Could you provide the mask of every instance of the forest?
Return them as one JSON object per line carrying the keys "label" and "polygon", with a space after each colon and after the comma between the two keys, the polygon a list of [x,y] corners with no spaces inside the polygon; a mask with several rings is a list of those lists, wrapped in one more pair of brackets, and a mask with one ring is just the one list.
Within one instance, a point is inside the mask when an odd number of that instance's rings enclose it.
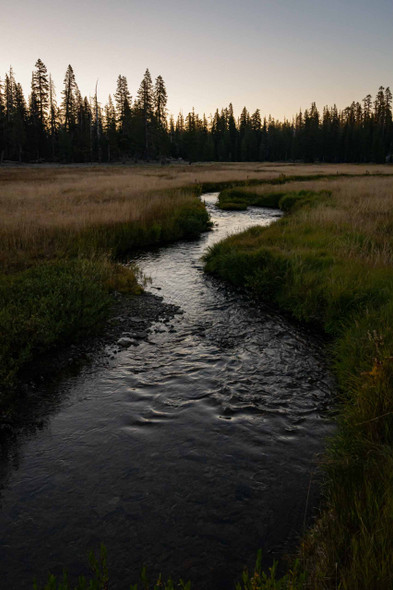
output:
{"label": "forest", "polygon": [[325,106],[321,115],[314,101],[304,112],[300,111],[292,120],[279,121],[270,116],[263,116],[258,108],[253,114],[244,107],[239,118],[235,117],[232,104],[208,116],[200,116],[193,110],[185,116],[181,113],[176,118],[168,113],[166,85],[161,75],[153,81],[147,68],[134,99],[130,93],[126,76],[118,75],[115,93],[103,105],[98,101],[97,87],[93,97],[83,97],[78,87],[72,65],[67,66],[60,100],[56,98],[55,84],[42,60],[38,59],[33,70],[30,93],[27,102],[21,84],[16,81],[12,67],[0,82],[0,161],[77,163],[98,162],[160,161],[164,163],[171,159],[181,159],[192,162],[199,161],[245,162],[252,161],[292,161],[341,163],[393,162],[392,94],[389,87],[380,86],[374,100],[369,93],[361,102],[353,102],[341,111],[335,106]]}

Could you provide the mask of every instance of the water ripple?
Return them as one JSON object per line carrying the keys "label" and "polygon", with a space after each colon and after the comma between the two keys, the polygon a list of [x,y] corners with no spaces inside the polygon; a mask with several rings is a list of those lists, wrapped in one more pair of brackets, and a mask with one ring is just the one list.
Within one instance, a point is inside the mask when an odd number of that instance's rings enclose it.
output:
{"label": "water ripple", "polygon": [[[64,564],[74,574],[83,572],[86,550],[104,541],[108,548],[113,590],[124,590],[146,562],[152,571],[194,580],[196,590],[217,590],[230,588],[245,564],[252,565],[257,548],[264,547],[266,558],[290,550],[303,526],[310,481],[327,435],[333,430],[325,415],[333,386],[318,339],[272,312],[204,275],[200,258],[206,248],[226,235],[254,224],[269,224],[277,213],[259,209],[232,213],[215,210],[216,195],[203,196],[217,226],[199,241],[178,244],[140,257],[138,264],[167,302],[180,306],[183,312],[168,322],[156,322],[141,345],[120,351],[112,365],[104,370],[87,371],[59,385],[68,401],[25,446],[21,462],[12,468],[2,493],[0,565],[7,588],[29,587],[33,573],[52,571],[60,573]],[[312,485],[308,506],[316,505],[319,487]]]}

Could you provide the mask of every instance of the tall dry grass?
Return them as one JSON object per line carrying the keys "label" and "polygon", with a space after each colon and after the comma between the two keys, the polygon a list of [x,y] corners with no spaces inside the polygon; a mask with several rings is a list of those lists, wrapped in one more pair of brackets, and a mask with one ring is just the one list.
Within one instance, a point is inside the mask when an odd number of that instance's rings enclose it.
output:
{"label": "tall dry grass", "polygon": [[237,193],[252,197],[288,193],[299,193],[303,191],[318,194],[322,193],[331,194],[331,198],[326,200],[317,207],[304,207],[298,212],[296,224],[300,220],[311,227],[314,232],[329,233],[330,242],[334,238],[333,246],[337,253],[348,259],[359,259],[371,266],[391,266],[393,262],[393,244],[392,240],[393,222],[393,176],[368,176],[313,179],[309,181],[299,181],[276,185],[259,185],[237,189]]}
{"label": "tall dry grass", "polygon": [[224,163],[220,164],[206,164],[158,166],[35,166],[0,168],[0,266],[4,269],[20,268],[37,259],[51,257],[58,247],[63,248],[77,236],[90,228],[107,227],[122,223],[139,222],[143,224],[151,224],[163,217],[168,216],[173,208],[183,203],[186,197],[180,188],[202,186],[207,183],[244,182],[257,179],[264,180],[273,179],[283,175],[350,174],[363,174],[367,171],[373,174],[393,170],[379,166],[341,165],[258,164],[252,163]]}

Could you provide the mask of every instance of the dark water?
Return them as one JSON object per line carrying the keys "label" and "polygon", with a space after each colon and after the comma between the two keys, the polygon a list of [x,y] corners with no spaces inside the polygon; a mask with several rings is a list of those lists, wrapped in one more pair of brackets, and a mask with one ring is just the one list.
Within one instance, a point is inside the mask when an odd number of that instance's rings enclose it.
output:
{"label": "dark water", "polygon": [[227,234],[257,223],[271,223],[274,213],[267,210],[227,213],[215,210],[215,194],[204,197],[218,226],[199,241],[178,244],[141,257],[139,264],[167,302],[179,304],[184,313],[169,323],[154,324],[148,341],[121,352],[108,366],[91,366],[60,381],[50,398],[53,404],[40,430],[26,435],[3,453],[0,528],[0,586],[9,590],[29,588],[35,574],[43,581],[49,568],[58,574],[65,565],[73,575],[86,572],[86,553],[103,541],[108,549],[113,590],[127,589],[145,562],[151,571],[193,580],[195,590],[230,589],[245,564],[251,565],[260,546],[269,560],[292,549],[319,492],[312,478],[317,454],[323,450],[325,438],[333,429],[325,415],[333,385],[324,362],[320,344],[311,335],[264,308],[256,308],[250,301],[203,274],[200,257],[206,247]]}

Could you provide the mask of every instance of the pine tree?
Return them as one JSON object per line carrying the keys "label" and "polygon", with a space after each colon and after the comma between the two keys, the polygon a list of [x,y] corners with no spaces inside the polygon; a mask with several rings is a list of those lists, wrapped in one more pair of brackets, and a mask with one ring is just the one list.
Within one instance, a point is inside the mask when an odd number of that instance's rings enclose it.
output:
{"label": "pine tree", "polygon": [[101,106],[98,100],[98,79],[96,84],[94,97],[91,102],[92,122],[93,145],[94,159],[101,163],[102,160],[102,142],[103,122],[102,111]]}
{"label": "pine tree", "polygon": [[59,120],[59,110],[57,106],[55,88],[53,81],[51,76],[49,76],[49,101],[48,126],[50,139],[51,153],[52,160],[56,159],[55,158],[56,148],[58,138]]}
{"label": "pine tree", "polygon": [[29,140],[30,156],[34,159],[38,160],[40,157],[40,149],[43,142],[42,137],[45,132],[45,130],[41,122],[39,98],[34,85],[34,71],[32,77],[32,82],[31,86],[32,90],[29,99]]}
{"label": "pine tree", "polygon": [[385,155],[391,163],[393,160],[393,133],[392,110],[392,94],[388,86],[385,90],[385,134],[384,141]]}
{"label": "pine tree", "polygon": [[5,111],[7,120],[10,120],[15,110],[15,100],[16,84],[14,76],[12,67],[10,67],[9,73],[5,75],[4,93]]}
{"label": "pine tree", "polygon": [[157,125],[159,129],[167,130],[167,93],[165,85],[163,78],[159,75],[156,79],[155,83],[154,92],[154,114]]}
{"label": "pine tree", "polygon": [[239,141],[235,118],[234,119],[233,106],[231,102],[228,107],[228,118],[227,125],[228,123],[229,143],[229,151],[228,156],[230,161],[236,161],[238,158],[238,145]]}
{"label": "pine tree", "polygon": [[117,81],[117,88],[114,96],[116,104],[117,121],[120,128],[124,126],[126,122],[127,117],[130,112],[131,108],[131,96],[128,89],[128,84],[126,76],[119,75]]}
{"label": "pine tree", "polygon": [[197,152],[198,148],[197,141],[197,116],[193,107],[192,112],[189,112],[185,119],[184,141],[185,147],[185,153],[186,159],[190,162],[197,160]]}
{"label": "pine tree", "polygon": [[180,158],[184,158],[185,156],[183,144],[184,142],[184,117],[181,111],[177,117],[176,121],[175,130],[175,138],[174,145],[172,148],[175,157]]}
{"label": "pine tree", "polygon": [[130,156],[132,151],[133,135],[133,119],[131,107],[131,96],[128,89],[128,83],[125,76],[119,75],[117,81],[117,88],[114,96],[116,104],[117,121],[119,142],[118,143],[122,157]]}
{"label": "pine tree", "polygon": [[41,59],[38,59],[35,65],[36,70],[33,72],[32,81],[32,91],[35,95],[35,100],[37,104],[39,114],[39,118],[41,126],[44,130],[46,126],[48,114],[49,100],[49,83],[47,69]]}
{"label": "pine tree", "polygon": [[21,85],[18,82],[15,87],[15,105],[14,118],[12,130],[13,131],[12,138],[13,144],[17,151],[19,161],[21,162],[26,140],[27,116],[27,108],[26,103]]}
{"label": "pine tree", "polygon": [[315,160],[320,158],[319,131],[319,122],[320,116],[315,102],[312,102],[310,110],[305,110],[304,117],[304,128],[303,139],[304,143],[303,146],[304,160],[307,162],[314,162]]}
{"label": "pine tree", "polygon": [[252,139],[252,133],[251,118],[249,112],[245,106],[242,110],[239,120],[240,149],[240,155],[241,161],[247,161],[251,160]]}
{"label": "pine tree", "polygon": [[250,136],[249,156],[252,161],[257,161],[259,156],[259,147],[261,138],[262,121],[259,108],[251,116],[250,121],[250,125],[252,132]]}
{"label": "pine tree", "polygon": [[5,149],[6,145],[5,128],[5,104],[4,99],[3,84],[0,78],[0,165],[2,164],[4,157]]}
{"label": "pine tree", "polygon": [[143,128],[143,158],[149,160],[152,154],[152,136],[154,116],[154,95],[152,82],[150,73],[148,69],[146,70],[138,91],[135,105],[136,115],[139,120],[139,130]]}
{"label": "pine tree", "polygon": [[109,95],[107,104],[105,108],[104,131],[106,139],[107,155],[107,161],[110,162],[114,158],[118,157],[118,141],[116,119],[116,111],[112,99],[111,95]]}
{"label": "pine tree", "polygon": [[38,59],[35,65],[35,70],[32,75],[31,92],[29,109],[30,113],[29,119],[30,123],[30,140],[32,151],[37,159],[47,154],[47,128],[49,100],[49,81],[46,67],[42,61]]}
{"label": "pine tree", "polygon": [[4,91],[4,154],[6,158],[15,159],[21,161],[26,139],[27,113],[26,103],[21,85],[16,83],[12,67],[10,67],[9,73],[5,74]]}
{"label": "pine tree", "polygon": [[73,159],[77,161],[84,162],[92,161],[93,151],[93,130],[92,121],[93,123],[92,111],[88,97],[84,97],[84,99],[78,90],[76,97],[76,115],[77,123],[74,130],[73,147]]}
{"label": "pine tree", "polygon": [[168,138],[167,107],[166,109],[167,101],[167,94],[163,78],[160,75],[156,78],[154,90],[154,129],[155,135],[154,142],[157,146],[158,154],[162,156],[167,154],[169,149]]}
{"label": "pine tree", "polygon": [[385,143],[386,117],[387,111],[385,101],[385,90],[383,86],[380,86],[374,102],[374,130],[373,135],[372,158],[375,162],[382,163],[385,159]]}
{"label": "pine tree", "polygon": [[204,113],[203,117],[201,129],[201,150],[198,159],[202,159],[204,161],[210,161],[214,160],[214,145],[212,139],[211,133],[209,131],[209,123]]}
{"label": "pine tree", "polygon": [[67,68],[64,80],[64,90],[62,91],[63,99],[61,110],[62,110],[63,123],[63,127],[66,132],[70,131],[76,126],[76,106],[78,90],[73,69],[70,64]]}

